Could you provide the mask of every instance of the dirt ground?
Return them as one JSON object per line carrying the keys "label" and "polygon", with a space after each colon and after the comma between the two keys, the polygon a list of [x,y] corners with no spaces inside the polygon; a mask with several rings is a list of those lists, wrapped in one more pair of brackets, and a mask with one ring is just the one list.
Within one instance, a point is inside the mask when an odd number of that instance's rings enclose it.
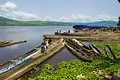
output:
{"label": "dirt ground", "polygon": [[90,35],[84,35],[86,36],[99,37],[102,39],[103,39],[103,41],[116,42],[120,42],[120,32],[106,31],[79,31],[81,32],[76,32],[78,33],[82,34],[80,33],[84,34],[82,33],[88,34]]}

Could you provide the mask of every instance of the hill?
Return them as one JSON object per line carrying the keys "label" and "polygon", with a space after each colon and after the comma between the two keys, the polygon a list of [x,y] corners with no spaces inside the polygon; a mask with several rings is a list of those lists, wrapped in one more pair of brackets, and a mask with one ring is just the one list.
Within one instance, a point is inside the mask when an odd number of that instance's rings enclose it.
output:
{"label": "hill", "polygon": [[113,21],[101,21],[99,22],[87,23],[87,25],[92,26],[102,26],[113,27],[117,27],[117,22]]}
{"label": "hill", "polygon": [[39,20],[33,21],[21,21],[13,20],[8,18],[2,17],[0,17],[0,26],[69,26],[80,25],[84,25],[97,26],[103,26],[112,27],[116,27],[117,25],[116,26],[117,22],[113,21],[103,21],[88,23],[83,23],[69,22],[64,22],[50,21],[43,21]]}
{"label": "hill", "polygon": [[71,26],[75,24],[71,23],[67,22],[69,23],[65,22],[64,22],[50,21],[39,21],[41,20],[33,21],[21,21],[13,20],[8,18],[2,17],[0,17],[0,26]]}
{"label": "hill", "polygon": [[20,22],[19,21],[10,19],[4,17],[0,17],[0,26],[6,26],[10,25],[8,26],[16,25]]}

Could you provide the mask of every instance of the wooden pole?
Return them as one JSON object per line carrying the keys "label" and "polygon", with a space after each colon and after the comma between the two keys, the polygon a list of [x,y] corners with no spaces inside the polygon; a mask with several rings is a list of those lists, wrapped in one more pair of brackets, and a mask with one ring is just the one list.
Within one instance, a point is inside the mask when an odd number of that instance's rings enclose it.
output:
{"label": "wooden pole", "polygon": [[109,45],[108,44],[104,46],[107,47],[110,52],[115,60],[117,59],[115,55]]}

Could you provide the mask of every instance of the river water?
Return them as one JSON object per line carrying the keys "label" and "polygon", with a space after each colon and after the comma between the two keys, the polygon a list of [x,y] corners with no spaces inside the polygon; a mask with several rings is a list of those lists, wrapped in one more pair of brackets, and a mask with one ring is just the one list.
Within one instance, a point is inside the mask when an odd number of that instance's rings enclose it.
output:
{"label": "river water", "polygon": [[63,32],[66,31],[71,30],[72,32],[72,26],[0,26],[0,39],[1,41],[6,40],[15,40],[13,41],[27,40],[27,43],[24,43],[11,46],[7,47],[0,48],[0,64],[5,63],[5,62],[14,58],[22,54],[23,54],[28,51],[34,48],[39,45],[40,45],[41,42],[43,38],[44,33],[45,34],[54,34],[55,31],[60,30]]}

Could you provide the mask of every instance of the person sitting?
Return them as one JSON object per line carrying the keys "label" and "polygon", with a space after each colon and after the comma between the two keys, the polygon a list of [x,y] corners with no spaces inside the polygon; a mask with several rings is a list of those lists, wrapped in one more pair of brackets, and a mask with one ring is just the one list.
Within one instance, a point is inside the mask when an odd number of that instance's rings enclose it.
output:
{"label": "person sitting", "polygon": [[46,44],[47,43],[43,42],[41,44],[41,53],[44,53],[46,49]]}
{"label": "person sitting", "polygon": [[56,33],[55,31],[55,35],[59,34],[58,33],[58,29]]}
{"label": "person sitting", "polygon": [[68,33],[70,33],[70,30],[68,30]]}
{"label": "person sitting", "polygon": [[49,46],[51,44],[52,40],[50,38],[48,41]]}

